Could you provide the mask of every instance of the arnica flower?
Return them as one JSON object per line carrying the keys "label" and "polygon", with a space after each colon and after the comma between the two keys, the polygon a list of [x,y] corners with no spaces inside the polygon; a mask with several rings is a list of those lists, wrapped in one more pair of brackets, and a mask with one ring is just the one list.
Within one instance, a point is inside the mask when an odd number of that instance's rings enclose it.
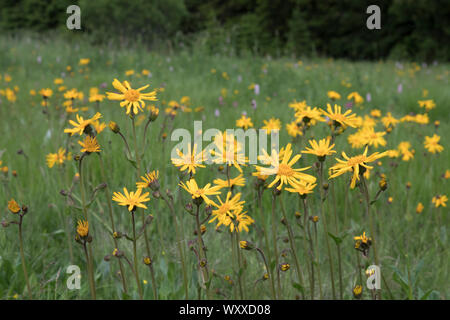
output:
{"label": "arnica flower", "polygon": [[94,121],[99,119],[103,116],[98,112],[91,118],[85,120],[82,116],[76,115],[76,120],[77,118],[78,123],[72,120],[69,120],[69,123],[74,127],[72,128],[68,128],[64,129],[64,133],[69,133],[72,135],[71,136],[77,133],[80,135],[82,135],[88,125],[89,126]]}
{"label": "arnica flower", "polygon": [[432,137],[426,136],[425,137],[424,145],[427,150],[431,153],[433,153],[433,154],[442,152],[444,149],[444,147],[443,146],[439,144],[440,138],[441,137],[435,134]]}
{"label": "arnica flower", "polygon": [[381,121],[385,127],[385,128],[394,127],[400,122],[400,121],[392,116],[391,112],[387,112],[385,116],[381,118]]}
{"label": "arnica flower", "polygon": [[220,194],[217,187],[211,187],[210,183],[206,184],[203,188],[199,188],[196,181],[192,178],[184,184],[183,182],[180,182],[179,186],[180,186],[192,195],[192,199],[195,199],[202,198],[206,204],[211,204],[211,200],[207,197],[210,195],[215,195]]}
{"label": "arnica flower", "polygon": [[295,112],[298,112],[306,108],[307,106],[306,100],[302,101],[303,102],[298,102],[294,100],[295,101],[291,103],[290,102],[289,107],[294,109]]}
{"label": "arnica flower", "polygon": [[212,157],[212,162],[218,164],[226,164],[229,166],[233,166],[237,169],[242,173],[242,168],[240,167],[245,165],[248,160],[245,156],[242,144],[238,142],[236,138],[233,134],[219,133],[214,138],[214,149],[209,150]]}
{"label": "arnica flower", "polygon": [[271,167],[267,168],[259,166],[255,166],[256,170],[263,175],[276,175],[275,179],[269,184],[268,188],[270,188],[278,182],[280,182],[276,189],[280,190],[285,183],[295,188],[295,184],[299,184],[303,181],[307,183],[314,183],[316,180],[316,178],[310,175],[299,172],[309,169],[310,167],[301,168],[295,169],[291,167],[301,158],[300,154],[295,155],[290,161],[290,159],[293,152],[291,148],[290,142],[286,147],[284,155],[281,162],[279,158],[279,154],[275,151],[277,150],[272,150],[272,156],[270,159],[270,163]]}
{"label": "arnica flower", "polygon": [[311,123],[310,122],[314,125],[316,121],[323,122],[326,120],[322,117],[320,110],[316,107],[312,108],[309,105],[305,108],[295,113],[295,117],[297,122]]}
{"label": "arnica flower", "polygon": [[348,101],[349,100],[353,99],[355,103],[356,104],[360,104],[364,102],[364,100],[361,95],[360,96],[357,92],[354,92],[350,93],[347,97]]}
{"label": "arnica flower", "polygon": [[341,95],[338,92],[334,91],[328,91],[327,94],[328,98],[333,100],[337,100],[341,99]]}
{"label": "arnica flower", "polygon": [[232,219],[235,219],[237,215],[241,213],[243,209],[243,204],[246,202],[240,200],[241,196],[241,193],[238,193],[232,197],[232,193],[228,191],[225,201],[222,201],[219,196],[217,196],[218,204],[211,200],[211,205],[217,208],[211,211],[213,216],[209,221],[210,224],[217,220],[216,228],[220,227],[221,225],[225,225],[226,227],[230,226],[230,230],[233,231],[234,224]]}
{"label": "arnica flower", "polygon": [[96,120],[92,122],[92,125],[97,133],[98,134],[102,132],[106,127],[107,126],[105,122],[101,123],[100,121]]}
{"label": "arnica flower", "polygon": [[149,194],[149,192],[142,194],[142,189],[138,188],[136,192],[128,192],[128,191],[125,187],[123,188],[124,194],[123,194],[119,192],[114,192],[113,195],[112,200],[116,201],[119,205],[124,206],[128,206],[128,209],[130,212],[134,210],[138,207],[140,208],[147,209],[147,206],[142,203],[150,201]]}
{"label": "arnica flower", "polygon": [[303,131],[301,126],[299,126],[297,120],[296,122],[295,120],[290,123],[286,124],[286,129],[288,134],[293,137],[301,136],[303,135]]}
{"label": "arnica flower", "polygon": [[44,88],[40,90],[39,93],[44,99],[46,99],[52,96],[53,92],[51,89],[47,88]]}
{"label": "arnica flower", "polygon": [[370,115],[375,118],[377,118],[381,117],[381,111],[378,109],[373,109],[370,111]]}
{"label": "arnica flower", "polygon": [[105,96],[101,94],[96,93],[89,96],[89,102],[102,102],[104,100]]}
{"label": "arnica flower", "polygon": [[69,90],[64,93],[64,98],[69,100],[73,100],[79,98],[79,94],[81,94],[77,91],[78,90],[74,88],[74,89]]}
{"label": "arnica flower", "polygon": [[322,114],[327,117],[332,121],[334,121],[334,126],[337,127],[336,123],[337,124],[341,125],[344,129],[348,127],[353,127],[353,128],[357,127],[358,121],[356,114],[352,114],[350,109],[345,112],[346,113],[342,113],[342,107],[338,105],[334,104],[334,111],[329,103],[328,105],[327,103],[327,111],[325,111],[321,109]]}
{"label": "arnica flower", "polygon": [[88,135],[88,136],[85,137],[84,141],[78,141],[78,142],[82,147],[81,152],[92,153],[97,153],[101,151],[96,137],[93,137]]}
{"label": "arnica flower", "polygon": [[280,119],[277,119],[272,117],[268,120],[263,120],[264,126],[262,126],[262,129],[264,129],[268,132],[266,133],[269,134],[273,131],[279,131],[281,128],[281,123]]}
{"label": "arnica flower", "polygon": [[317,184],[307,183],[298,183],[300,184],[296,184],[291,188],[285,188],[285,190],[290,192],[293,193],[297,193],[301,196],[304,196],[308,194],[313,193],[313,190]]}
{"label": "arnica flower", "polygon": [[231,232],[238,231],[236,232],[241,232],[244,230],[249,233],[249,228],[247,227],[254,223],[254,220],[244,212],[236,212],[235,219],[235,223],[230,224],[230,230]]}
{"label": "arnica flower", "polygon": [[203,158],[203,151],[197,152],[197,146],[195,143],[191,152],[191,145],[189,142],[188,146],[188,150],[186,154],[183,154],[179,149],[175,149],[179,158],[171,158],[173,165],[177,167],[180,167],[180,171],[184,171],[187,169],[190,174],[196,174],[196,168],[203,168],[206,166],[202,164]]}
{"label": "arnica flower", "polygon": [[78,219],[77,226],[76,230],[78,235],[82,238],[88,236],[89,230],[89,225],[88,221],[86,221],[79,220]]}
{"label": "arnica flower", "polygon": [[118,80],[114,79],[113,84],[114,88],[120,91],[122,93],[115,93],[107,92],[108,100],[123,100],[120,104],[121,107],[126,107],[126,114],[128,115],[132,110],[134,115],[138,114],[139,111],[143,111],[145,104],[144,100],[153,101],[157,101],[156,94],[156,90],[148,93],[142,93],[141,91],[147,88],[149,85],[144,86],[138,89],[132,89],[130,85],[127,81],[124,81],[123,84]]}
{"label": "arnica flower", "polygon": [[136,183],[136,187],[142,189],[147,188],[152,188],[150,189],[155,190],[159,189],[159,183],[158,179],[159,175],[159,171],[157,170],[145,174],[145,175],[140,177],[142,181],[140,181]]}
{"label": "arnica flower", "polygon": [[236,120],[236,126],[245,129],[243,130],[247,130],[249,128],[253,127],[253,124],[251,118],[246,116],[247,115],[242,115],[240,119]]}
{"label": "arnica flower", "polygon": [[418,214],[422,213],[423,209],[424,209],[424,205],[420,202],[419,202],[416,208],[416,213]]}
{"label": "arnica flower", "polygon": [[435,108],[436,106],[436,105],[432,99],[428,99],[430,100],[419,100],[418,103],[421,108],[425,108],[426,111],[429,111]]}
{"label": "arnica flower", "polygon": [[58,165],[62,165],[65,161],[70,159],[71,158],[71,154],[70,153],[66,155],[66,149],[60,147],[57,153],[51,153],[46,156],[46,161],[49,168],[52,168],[55,164]]}
{"label": "arnica flower", "polygon": [[311,148],[307,147],[305,148],[306,150],[301,152],[316,155],[319,159],[320,160],[324,160],[325,156],[330,155],[337,152],[336,151],[332,149],[334,148],[335,144],[330,144],[331,139],[328,138],[324,139],[326,138],[319,140],[318,144],[314,139],[308,141],[311,146]]}
{"label": "arnica flower", "polygon": [[342,154],[345,160],[343,160],[336,158],[339,163],[330,168],[331,176],[330,174],[330,179],[341,175],[346,172],[353,171],[353,174],[350,186],[353,190],[356,184],[356,180],[360,181],[359,175],[364,173],[368,169],[373,169],[373,167],[366,164],[386,156],[386,152],[380,153],[376,152],[369,156],[367,156],[368,149],[367,145],[364,152],[365,153],[349,158],[343,151]]}
{"label": "arnica flower", "polygon": [[21,209],[18,203],[13,199],[11,199],[8,203],[8,209],[14,214],[15,214],[19,213]]}
{"label": "arnica flower", "polygon": [[446,203],[448,200],[447,196],[445,195],[437,195],[432,198],[432,202],[435,206],[435,208],[442,207],[446,207]]}
{"label": "arnica flower", "polygon": [[365,127],[360,131],[362,141],[364,145],[374,146],[372,147],[378,148],[378,146],[385,146],[387,143],[383,136],[386,135],[386,132],[376,132],[373,127]]}
{"label": "arnica flower", "polygon": [[411,148],[410,150],[411,146],[410,142],[406,141],[402,142],[399,143],[398,148],[399,151],[402,155],[402,160],[404,161],[408,161],[414,157],[414,152],[416,152],[412,149]]}
{"label": "arnica flower", "polygon": [[219,190],[223,188],[230,188],[234,186],[245,186],[245,181],[246,181],[242,174],[241,174],[237,176],[237,177],[224,180],[219,178],[212,181],[218,187],[218,191]]}

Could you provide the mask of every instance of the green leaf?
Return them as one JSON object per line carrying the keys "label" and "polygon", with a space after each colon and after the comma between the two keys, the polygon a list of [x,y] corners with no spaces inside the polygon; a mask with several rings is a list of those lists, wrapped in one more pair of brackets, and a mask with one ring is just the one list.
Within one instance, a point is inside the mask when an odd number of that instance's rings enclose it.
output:
{"label": "green leaf", "polygon": [[304,290],[303,285],[302,287],[299,283],[295,282],[292,282],[292,286],[296,289],[303,294],[304,294]]}
{"label": "green leaf", "polygon": [[343,239],[339,237],[332,234],[333,233],[328,232],[328,234],[335,242],[335,244],[339,246],[342,243]]}

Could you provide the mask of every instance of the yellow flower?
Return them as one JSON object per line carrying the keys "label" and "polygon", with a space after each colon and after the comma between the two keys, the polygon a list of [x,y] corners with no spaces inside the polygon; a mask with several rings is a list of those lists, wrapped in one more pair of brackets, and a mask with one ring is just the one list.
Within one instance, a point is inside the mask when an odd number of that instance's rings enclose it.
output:
{"label": "yellow flower", "polygon": [[63,84],[64,80],[61,78],[55,78],[54,80],[54,84],[57,85],[59,85]]}
{"label": "yellow flower", "polygon": [[219,190],[223,188],[230,188],[234,186],[245,186],[245,181],[246,181],[242,174],[241,174],[235,178],[231,178],[230,180],[226,179],[227,180],[219,179],[220,178],[213,180],[213,183],[218,187],[218,191]]}
{"label": "yellow flower", "polygon": [[132,89],[130,85],[127,81],[124,81],[123,84],[118,80],[114,78],[113,86],[122,93],[115,93],[107,92],[108,98],[110,100],[125,100],[120,103],[120,107],[126,107],[126,114],[130,114],[132,110],[134,115],[138,114],[139,110],[142,111],[145,106],[144,100],[157,101],[156,94],[156,90],[148,93],[142,93],[141,91],[147,88],[149,85],[144,86],[138,89]]}
{"label": "yellow flower", "polygon": [[281,265],[280,263],[279,269],[280,267],[280,271],[286,272],[287,271],[290,269],[290,264],[288,263],[282,263]]}
{"label": "yellow flower", "polygon": [[78,220],[77,224],[77,228],[76,230],[78,235],[83,238],[87,236],[89,232],[89,225],[88,221],[86,221]]}
{"label": "yellow flower", "polygon": [[92,122],[92,124],[94,128],[97,133],[98,134],[102,132],[106,127],[106,123],[100,123],[100,121],[96,120]]}
{"label": "yellow flower", "polygon": [[273,131],[279,131],[281,128],[281,121],[278,119],[272,117],[268,120],[263,120],[264,124],[265,125],[261,128],[264,129],[268,132],[266,133],[269,134]]}
{"label": "yellow flower", "polygon": [[51,153],[46,156],[46,161],[49,168],[52,168],[55,164],[60,165],[62,165],[65,161],[70,159],[71,156],[70,153],[66,155],[66,149],[60,147],[57,153]]}
{"label": "yellow flower", "polygon": [[100,147],[97,141],[96,137],[93,137],[88,135],[88,136],[85,137],[84,141],[78,141],[78,142],[82,147],[81,152],[92,153],[101,152]]}
{"label": "yellow flower", "polygon": [[64,129],[64,133],[70,133],[72,137],[75,133],[77,133],[81,136],[88,125],[89,126],[93,121],[97,120],[103,116],[98,112],[92,117],[92,118],[84,120],[83,116],[76,115],[76,120],[77,118],[78,123],[72,120],[69,120],[69,123],[75,128],[68,128]]}
{"label": "yellow flower", "polygon": [[439,144],[440,136],[439,136],[435,134],[432,137],[426,136],[425,137],[424,145],[427,150],[431,153],[439,153],[443,151],[443,146]]}
{"label": "yellow flower", "polygon": [[441,207],[446,207],[446,203],[448,200],[448,199],[446,195],[438,195],[432,198],[432,202],[435,206],[435,208]]}
{"label": "yellow flower", "polygon": [[447,179],[449,179],[450,177],[450,170],[448,169],[447,169],[444,174],[444,178]]}
{"label": "yellow flower", "polygon": [[227,227],[233,224],[233,220],[236,216],[238,214],[242,212],[244,201],[240,201],[241,193],[238,193],[232,197],[232,193],[228,191],[225,201],[222,201],[218,195],[217,198],[220,204],[217,204],[211,200],[211,205],[217,208],[211,211],[213,216],[209,221],[209,223],[213,223],[216,219],[217,221],[216,228],[221,227],[219,226],[224,225]]}
{"label": "yellow flower", "polygon": [[89,102],[102,102],[105,97],[104,95],[100,94],[92,94],[94,95],[90,95],[89,100]]}
{"label": "yellow flower", "polygon": [[248,160],[245,156],[243,148],[241,143],[238,142],[236,138],[233,134],[219,133],[214,138],[214,142],[215,148],[210,150],[212,158],[212,162],[218,164],[226,164],[229,166],[233,166],[237,169],[242,173],[241,164],[243,167]]}
{"label": "yellow flower", "polygon": [[314,188],[317,184],[307,183],[298,183],[300,184],[295,184],[293,188],[285,188],[285,190],[290,192],[293,193],[297,193],[302,196],[305,195],[312,193]]}
{"label": "yellow flower", "polygon": [[306,100],[305,100],[301,102],[297,102],[295,99],[294,102],[290,103],[289,106],[289,107],[294,109],[295,112],[299,112],[306,108],[307,106]]}
{"label": "yellow flower", "polygon": [[347,97],[348,100],[354,99],[355,104],[360,104],[364,102],[364,100],[357,92],[354,92],[350,93]]}
{"label": "yellow flower", "polygon": [[360,241],[365,244],[368,244],[369,241],[371,241],[371,238],[366,237],[365,231],[364,233],[363,231],[363,235],[359,236],[355,236],[354,239],[356,241]]}
{"label": "yellow flower", "polygon": [[90,59],[88,58],[82,58],[81,60],[80,58],[79,65],[86,65],[90,63]]}
{"label": "yellow flower", "polygon": [[286,129],[289,135],[293,137],[302,136],[303,134],[303,132],[302,127],[299,126],[297,120],[296,122],[295,120],[290,123],[286,124]]}
{"label": "yellow flower", "polygon": [[360,131],[362,143],[365,145],[373,146],[376,148],[381,145],[381,146],[385,146],[387,143],[383,136],[386,135],[386,132],[375,132],[374,128],[372,127],[365,127]]}
{"label": "yellow flower", "polygon": [[414,157],[414,152],[415,152],[412,148],[410,151],[411,145],[409,142],[406,141],[399,143],[398,148],[399,151],[402,155],[402,160],[404,161],[408,161]]}
{"label": "yellow flower", "polygon": [[73,100],[78,98],[80,93],[75,88],[70,90],[69,90],[64,93],[64,98],[69,100]]}
{"label": "yellow flower", "polygon": [[128,191],[125,187],[123,188],[124,194],[122,194],[119,192],[114,192],[113,195],[112,200],[116,201],[119,205],[124,206],[128,206],[128,210],[131,212],[132,211],[137,207],[147,209],[147,206],[142,203],[150,201],[149,195],[149,191],[141,195],[143,189],[139,188],[138,188],[136,192],[128,192]]}
{"label": "yellow flower", "polygon": [[344,113],[341,112],[342,107],[335,104],[334,107],[334,112],[330,104],[327,104],[327,111],[320,109],[323,115],[327,117],[332,121],[334,121],[335,126],[335,128],[337,123],[343,127],[344,129],[348,127],[349,126],[354,128],[357,127],[358,121],[356,117],[356,114],[351,114],[351,110],[348,110]]}
{"label": "yellow flower", "polygon": [[382,119],[381,117],[381,121],[385,127],[386,128],[393,127],[397,126],[395,125],[400,122],[400,121],[392,116],[390,112],[387,112],[386,117],[385,115]]}
{"label": "yellow flower", "polygon": [[312,148],[306,147],[306,151],[302,151],[302,153],[306,153],[315,155],[320,158],[322,158],[328,155],[332,155],[332,154],[337,152],[333,150],[332,150],[335,145],[335,144],[330,145],[331,139],[328,138],[324,139],[326,138],[319,140],[319,143],[313,139],[309,141],[309,145],[310,144]]}
{"label": "yellow flower", "polygon": [[19,213],[21,209],[18,203],[13,199],[11,199],[8,203],[8,208],[11,212],[15,214]]}
{"label": "yellow flower", "polygon": [[341,95],[335,91],[328,91],[327,94],[329,99],[336,100],[337,100],[341,99]]}
{"label": "yellow flower", "polygon": [[197,146],[195,143],[191,152],[191,145],[189,142],[188,147],[188,153],[184,154],[178,149],[176,149],[177,155],[178,153],[179,158],[171,158],[173,165],[177,167],[181,167],[179,171],[183,171],[187,169],[189,173],[194,174],[196,173],[196,167],[203,168],[206,166],[201,164],[203,160],[203,151],[197,152]]}
{"label": "yellow flower", "polygon": [[336,158],[339,163],[330,168],[330,179],[341,175],[346,172],[353,171],[353,174],[350,186],[353,190],[356,184],[356,180],[360,180],[359,175],[363,173],[368,169],[374,169],[366,163],[372,162],[387,155],[386,152],[380,153],[376,152],[369,156],[367,156],[368,147],[366,146],[364,153],[350,158],[343,151],[342,154],[346,161]]}
{"label": "yellow flower", "polygon": [[422,203],[420,202],[419,202],[416,208],[416,213],[419,214],[423,211],[424,207]]}
{"label": "yellow flower", "polygon": [[297,122],[300,122],[309,123],[311,120],[314,124],[316,120],[322,122],[326,120],[321,116],[321,114],[320,110],[316,107],[312,108],[309,106],[295,113],[295,117]]}
{"label": "yellow flower", "polygon": [[353,294],[355,298],[359,299],[361,297],[363,288],[361,285],[356,285],[353,289]]}
{"label": "yellow flower", "polygon": [[436,105],[432,99],[428,99],[430,100],[419,100],[418,103],[421,108],[425,108],[426,111],[429,111],[435,108],[436,106]]}
{"label": "yellow flower", "polygon": [[247,117],[246,115],[242,115],[240,119],[236,120],[236,126],[244,129],[245,130],[246,130],[251,127],[253,127],[253,122],[252,124],[251,118]]}
{"label": "yellow flower", "polygon": [[377,118],[381,117],[381,111],[378,109],[373,109],[372,111],[371,109],[370,115],[373,117]]}
{"label": "yellow flower", "polygon": [[145,175],[140,177],[142,181],[136,183],[136,187],[141,189],[149,187],[155,184],[158,180],[159,175],[159,171],[157,170],[145,174]]}
{"label": "yellow flower", "polygon": [[192,178],[184,184],[183,182],[180,182],[179,186],[180,186],[192,195],[192,199],[196,199],[201,198],[205,201],[206,204],[210,204],[212,201],[207,197],[210,195],[215,195],[220,194],[217,187],[210,187],[211,185],[210,183],[206,184],[203,188],[199,188],[195,180],[195,179]]}
{"label": "yellow flower", "polygon": [[263,175],[276,175],[275,179],[269,184],[268,188],[270,188],[278,182],[280,182],[276,189],[280,190],[284,184],[288,184],[294,188],[296,184],[300,184],[302,180],[307,183],[314,183],[316,180],[316,178],[310,175],[299,172],[309,169],[310,167],[301,168],[295,169],[291,167],[301,158],[300,154],[295,155],[290,161],[290,159],[293,152],[291,149],[291,144],[289,143],[286,147],[283,158],[280,162],[279,154],[275,151],[277,150],[272,150],[272,157],[269,158],[271,167],[267,168],[259,166],[255,166],[256,170]]}
{"label": "yellow flower", "polygon": [[236,230],[237,232],[241,232],[244,230],[249,233],[249,229],[248,226],[254,223],[254,220],[244,212],[236,212],[235,220],[237,224],[237,228],[234,227],[236,227],[234,223],[230,224],[230,231],[233,232]]}
{"label": "yellow flower", "polygon": [[47,98],[51,97],[53,93],[54,92],[50,89],[48,88],[44,88],[40,90],[39,93],[42,97]]}

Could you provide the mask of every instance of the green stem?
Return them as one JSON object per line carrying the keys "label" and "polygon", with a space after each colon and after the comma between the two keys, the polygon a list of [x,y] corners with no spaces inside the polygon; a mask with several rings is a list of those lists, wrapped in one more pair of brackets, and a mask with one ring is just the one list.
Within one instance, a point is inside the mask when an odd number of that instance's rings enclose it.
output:
{"label": "green stem", "polygon": [[137,254],[136,235],[135,221],[134,212],[131,213],[132,217],[133,237],[133,250],[134,260],[135,276],[139,292],[140,299],[142,300],[143,298],[142,289],[139,277],[138,266]]}
{"label": "green stem", "polygon": [[32,300],[32,293],[30,284],[27,270],[25,260],[25,258],[23,246],[22,225],[23,217],[24,216],[20,215],[20,219],[18,227],[19,227],[19,239],[20,251],[22,266],[27,287],[28,293],[30,300]]}

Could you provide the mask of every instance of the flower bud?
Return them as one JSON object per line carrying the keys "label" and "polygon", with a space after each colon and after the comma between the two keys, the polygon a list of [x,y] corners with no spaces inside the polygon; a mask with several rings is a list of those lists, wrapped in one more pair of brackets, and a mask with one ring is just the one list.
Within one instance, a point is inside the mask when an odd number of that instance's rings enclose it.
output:
{"label": "flower bud", "polygon": [[116,122],[112,121],[110,121],[108,127],[109,125],[110,130],[116,134],[120,132],[120,128],[117,124]]}

